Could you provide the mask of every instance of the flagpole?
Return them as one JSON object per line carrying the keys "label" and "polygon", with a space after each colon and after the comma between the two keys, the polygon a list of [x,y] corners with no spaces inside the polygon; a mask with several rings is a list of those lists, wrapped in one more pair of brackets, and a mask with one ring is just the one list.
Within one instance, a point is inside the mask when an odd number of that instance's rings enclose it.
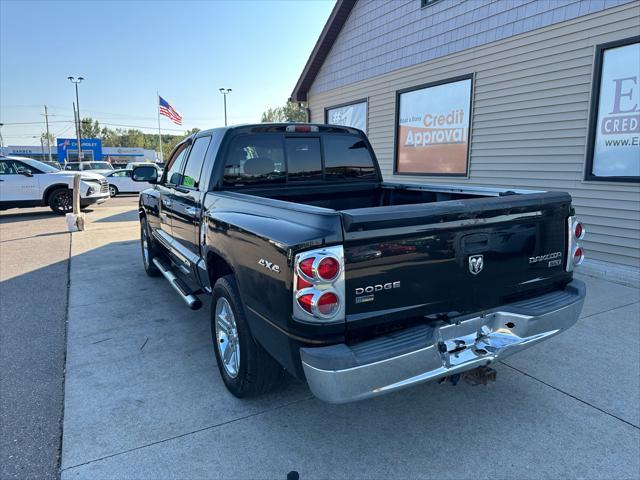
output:
{"label": "flagpole", "polygon": [[160,99],[158,91],[157,90],[157,95],[156,104],[158,120],[158,131],[159,149],[160,161],[162,164],[163,160],[163,155],[162,142],[160,124],[160,110],[159,112]]}

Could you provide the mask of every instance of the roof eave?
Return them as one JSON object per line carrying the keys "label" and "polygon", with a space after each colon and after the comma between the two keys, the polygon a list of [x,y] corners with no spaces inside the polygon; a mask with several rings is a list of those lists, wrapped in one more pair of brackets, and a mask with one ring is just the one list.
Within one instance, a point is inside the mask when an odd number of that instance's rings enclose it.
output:
{"label": "roof eave", "polygon": [[357,0],[337,0],[336,4],[333,9],[319,37],[291,95],[291,99],[298,102],[307,101],[307,93],[326,58],[334,42],[345,23]]}

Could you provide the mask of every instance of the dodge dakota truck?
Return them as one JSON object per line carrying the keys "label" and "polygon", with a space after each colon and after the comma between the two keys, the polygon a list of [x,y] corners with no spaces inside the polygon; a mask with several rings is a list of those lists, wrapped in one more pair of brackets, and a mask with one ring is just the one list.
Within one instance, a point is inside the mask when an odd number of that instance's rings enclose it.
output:
{"label": "dodge dakota truck", "polygon": [[200,309],[203,297],[210,297],[211,331],[218,369],[227,388],[237,397],[255,396],[277,385],[284,371],[307,382],[315,397],[338,404],[364,399],[427,381],[439,380],[482,368],[564,331],[577,321],[585,299],[585,284],[573,277],[574,267],[582,262],[584,227],[576,218],[569,193],[461,186],[412,184],[384,181],[371,145],[363,132],[342,126],[306,124],[261,124],[212,129],[189,136],[175,148],[160,179],[152,166],[135,167],[132,179],[154,184],[140,195],[139,208],[143,265],[150,277],[163,275],[188,306]]}

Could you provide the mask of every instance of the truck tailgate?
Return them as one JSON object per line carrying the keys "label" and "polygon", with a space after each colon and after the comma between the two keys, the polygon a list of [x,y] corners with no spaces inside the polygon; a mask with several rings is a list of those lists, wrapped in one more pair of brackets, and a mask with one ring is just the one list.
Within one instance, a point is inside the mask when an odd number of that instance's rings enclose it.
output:
{"label": "truck tailgate", "polygon": [[372,333],[371,326],[380,325],[384,330],[394,323],[439,314],[475,312],[494,307],[540,291],[556,289],[571,279],[564,269],[566,252],[567,218],[570,214],[571,196],[561,192],[547,192],[410,205],[387,206],[342,211],[345,257],[347,331],[357,335],[362,328]]}

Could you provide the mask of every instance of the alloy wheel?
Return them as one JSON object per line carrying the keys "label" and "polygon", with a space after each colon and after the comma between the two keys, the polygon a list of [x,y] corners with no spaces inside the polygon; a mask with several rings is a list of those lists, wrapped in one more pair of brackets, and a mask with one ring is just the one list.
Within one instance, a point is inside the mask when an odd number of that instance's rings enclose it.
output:
{"label": "alloy wheel", "polygon": [[73,207],[72,202],[72,197],[70,193],[65,191],[57,193],[53,199],[53,204],[55,209],[61,212],[71,212]]}
{"label": "alloy wheel", "polygon": [[231,378],[235,378],[238,374],[240,363],[240,346],[237,326],[234,314],[230,304],[226,298],[220,296],[216,303],[215,314],[216,346],[225,371]]}

